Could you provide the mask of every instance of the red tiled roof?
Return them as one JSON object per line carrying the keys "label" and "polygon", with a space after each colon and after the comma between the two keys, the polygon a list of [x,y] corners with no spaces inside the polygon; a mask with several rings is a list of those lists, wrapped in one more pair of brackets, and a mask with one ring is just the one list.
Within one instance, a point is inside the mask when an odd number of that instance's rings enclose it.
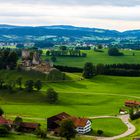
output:
{"label": "red tiled roof", "polygon": [[72,120],[76,128],[77,127],[85,127],[88,121],[88,119],[87,118],[83,118],[71,117],[70,119]]}
{"label": "red tiled roof", "polygon": [[132,100],[127,100],[129,101],[125,101],[125,104],[131,104],[136,105],[140,105],[140,102]]}
{"label": "red tiled roof", "polygon": [[39,128],[37,127],[41,124],[35,123],[23,122],[19,124],[21,125],[19,126],[26,128],[30,128],[34,129]]}
{"label": "red tiled roof", "polygon": [[61,113],[55,116],[60,119],[65,119],[69,117],[70,117],[70,115],[64,112]]}
{"label": "red tiled roof", "polygon": [[76,128],[77,127],[85,127],[87,123],[88,119],[84,118],[73,117],[68,114],[64,112],[63,112],[59,114],[51,117],[51,118],[55,118],[56,119],[52,121],[56,122],[54,123],[61,124],[62,120],[68,119],[72,120]]}
{"label": "red tiled roof", "polygon": [[0,116],[0,124],[12,124],[13,122],[13,121],[5,119],[3,116]]}

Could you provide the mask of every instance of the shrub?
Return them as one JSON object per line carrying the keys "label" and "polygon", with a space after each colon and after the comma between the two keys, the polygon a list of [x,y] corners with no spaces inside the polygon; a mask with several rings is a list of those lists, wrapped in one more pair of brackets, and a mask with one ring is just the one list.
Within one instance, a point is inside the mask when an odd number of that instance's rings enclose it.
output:
{"label": "shrub", "polygon": [[33,80],[28,80],[27,82],[26,80],[25,87],[28,92],[31,92],[33,89],[34,84]]}
{"label": "shrub", "polygon": [[54,92],[54,89],[50,88],[47,90],[47,97],[46,95],[48,103],[52,104],[57,102],[58,100],[58,94],[55,90]]}
{"label": "shrub", "polygon": [[34,83],[34,87],[39,91],[42,87],[42,82],[39,80],[38,80]]}
{"label": "shrub", "polygon": [[86,78],[92,78],[95,74],[96,76],[96,69],[94,65],[93,67],[93,64],[89,62],[87,62],[84,67],[83,72],[83,77]]}
{"label": "shrub", "polygon": [[1,127],[0,125],[0,137],[6,137],[9,133],[9,131],[6,126],[2,125]]}
{"label": "shrub", "polygon": [[109,56],[122,56],[124,54],[118,51],[120,50],[117,48],[109,48],[108,53]]}
{"label": "shrub", "polygon": [[60,127],[60,136],[61,136],[67,139],[68,140],[72,139],[70,138],[75,138],[76,132],[75,127],[73,123],[74,122],[68,119],[64,120],[63,120]]}
{"label": "shrub", "polygon": [[103,133],[103,131],[102,130],[98,130],[97,133],[98,135],[102,135]]}
{"label": "shrub", "polygon": [[0,115],[1,117],[4,113],[3,109],[1,107],[0,109]]}

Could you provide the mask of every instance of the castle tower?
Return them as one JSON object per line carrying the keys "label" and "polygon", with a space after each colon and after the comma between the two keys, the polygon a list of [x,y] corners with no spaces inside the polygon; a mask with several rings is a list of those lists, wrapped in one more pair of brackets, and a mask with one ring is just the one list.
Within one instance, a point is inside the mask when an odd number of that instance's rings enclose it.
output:
{"label": "castle tower", "polygon": [[35,65],[39,65],[41,62],[39,55],[36,51],[33,55],[33,57],[32,64]]}

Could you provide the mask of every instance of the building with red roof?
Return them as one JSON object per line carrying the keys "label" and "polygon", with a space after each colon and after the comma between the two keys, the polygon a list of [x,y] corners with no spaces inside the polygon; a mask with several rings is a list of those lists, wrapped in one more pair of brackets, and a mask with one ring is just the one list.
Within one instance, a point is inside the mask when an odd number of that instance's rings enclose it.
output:
{"label": "building with red roof", "polygon": [[0,125],[6,125],[11,128],[13,124],[13,121],[9,120],[8,120],[2,116],[0,116]]}
{"label": "building with red roof", "polygon": [[18,131],[21,132],[31,133],[36,132],[34,131],[40,127],[40,124],[38,123],[24,122],[20,122],[22,123],[19,123],[18,127]]}
{"label": "building with red roof", "polygon": [[59,130],[61,123],[64,119],[68,119],[72,120],[75,126],[76,131],[80,134],[84,134],[90,132],[91,130],[91,121],[88,119],[84,118],[80,118],[71,116],[68,114],[64,112],[63,112],[59,114],[58,114],[47,119],[47,125],[48,131],[60,132],[59,131]]}
{"label": "building with red roof", "polygon": [[125,101],[125,106],[128,107],[139,107],[140,106],[140,102],[133,100],[129,100]]}

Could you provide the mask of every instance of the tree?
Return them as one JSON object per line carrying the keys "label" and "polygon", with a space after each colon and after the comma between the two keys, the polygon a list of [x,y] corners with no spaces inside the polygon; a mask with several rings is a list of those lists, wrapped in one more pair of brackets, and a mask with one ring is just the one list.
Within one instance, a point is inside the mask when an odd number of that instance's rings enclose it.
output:
{"label": "tree", "polygon": [[7,59],[7,65],[11,68],[15,68],[17,64],[18,58],[18,57],[17,53],[13,51],[14,52],[10,52]]}
{"label": "tree", "polygon": [[24,122],[23,121],[23,119],[22,118],[17,116],[14,121],[15,124],[20,123]]}
{"label": "tree", "polygon": [[101,44],[97,46],[98,49],[102,49],[103,47]]}
{"label": "tree", "polygon": [[108,53],[109,56],[122,56],[124,54],[118,51],[120,50],[117,48],[109,48]]}
{"label": "tree", "polygon": [[46,96],[48,103],[53,104],[57,102],[58,100],[58,94],[55,90],[54,92],[54,89],[50,88],[47,90],[47,95]]}
{"label": "tree", "polygon": [[96,76],[96,69],[94,65],[93,67],[93,64],[89,62],[87,62],[84,67],[83,72],[83,77],[86,78],[92,78],[95,74]]}
{"label": "tree", "polygon": [[59,46],[60,50],[64,51],[68,49],[67,48],[66,46],[60,46],[60,48]]}
{"label": "tree", "polygon": [[72,139],[70,138],[75,138],[76,134],[75,126],[74,125],[73,121],[69,120],[70,119],[66,119],[62,121],[60,128],[60,136],[66,138],[68,140]]}
{"label": "tree", "polygon": [[50,56],[50,51],[48,49],[46,52],[46,56]]}
{"label": "tree", "polygon": [[39,80],[38,80],[34,83],[34,87],[39,91],[42,87],[42,82]]}
{"label": "tree", "polygon": [[20,78],[17,78],[16,83],[19,87],[19,89],[22,89],[22,77],[18,77]]}
{"label": "tree", "polygon": [[57,58],[54,56],[51,57],[52,62],[56,62]]}
{"label": "tree", "polygon": [[33,89],[34,84],[33,80],[28,80],[27,82],[26,80],[25,87],[28,92],[31,92]]}
{"label": "tree", "polygon": [[103,131],[102,130],[98,130],[97,133],[97,134],[101,136],[103,133]]}
{"label": "tree", "polygon": [[103,74],[104,72],[104,64],[97,64],[96,69],[97,74]]}
{"label": "tree", "polygon": [[20,117],[16,117],[14,121],[14,129],[17,131],[19,131],[20,125],[23,121],[24,120]]}
{"label": "tree", "polygon": [[13,92],[13,90],[15,87],[15,82],[16,81],[8,80],[6,84],[6,86],[9,92]]}
{"label": "tree", "polygon": [[24,44],[17,44],[16,47],[17,48],[23,49],[24,48]]}
{"label": "tree", "polygon": [[3,109],[1,107],[0,109],[0,115],[1,117],[4,113]]}
{"label": "tree", "polygon": [[3,79],[0,79],[0,89],[2,89],[4,84],[5,83]]}
{"label": "tree", "polygon": [[45,139],[47,137],[47,133],[46,130],[42,130],[40,127],[38,127],[35,132],[35,133],[39,139],[40,138]]}
{"label": "tree", "polygon": [[3,125],[1,126],[0,127],[0,137],[6,137],[9,133],[9,131],[7,127]]}

